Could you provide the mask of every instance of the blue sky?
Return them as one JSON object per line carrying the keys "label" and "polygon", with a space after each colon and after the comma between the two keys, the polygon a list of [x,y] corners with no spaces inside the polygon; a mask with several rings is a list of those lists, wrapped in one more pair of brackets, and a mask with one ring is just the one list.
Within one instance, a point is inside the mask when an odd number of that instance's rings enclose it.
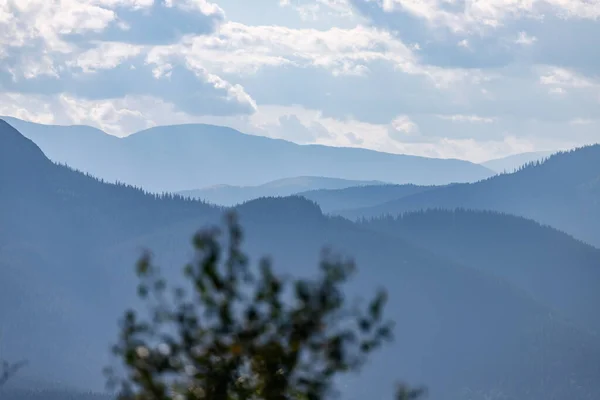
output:
{"label": "blue sky", "polygon": [[121,0],[0,0],[0,114],[46,123],[93,125],[119,137],[155,125],[200,122],[228,125],[248,133],[287,139],[295,142],[364,147],[389,152],[468,159],[476,162],[520,152],[561,149],[600,141],[600,0]]}

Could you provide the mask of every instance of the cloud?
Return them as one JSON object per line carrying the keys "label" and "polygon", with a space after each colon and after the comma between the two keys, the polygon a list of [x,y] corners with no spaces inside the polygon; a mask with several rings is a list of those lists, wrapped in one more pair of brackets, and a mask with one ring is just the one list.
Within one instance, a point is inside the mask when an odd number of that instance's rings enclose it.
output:
{"label": "cloud", "polygon": [[401,137],[412,136],[416,136],[419,132],[419,128],[417,124],[413,122],[409,116],[405,115],[402,115],[395,118],[391,123],[391,128],[393,132],[401,133]]}
{"label": "cloud", "polygon": [[345,135],[348,140],[352,145],[356,145],[359,146],[363,144],[364,143],[364,139],[352,132],[349,132],[345,134]]}
{"label": "cloud", "polygon": [[105,58],[98,55],[101,53],[87,54],[70,62],[65,63],[55,69],[57,74],[50,76],[37,74],[29,77],[25,76],[15,80],[11,70],[0,72],[0,84],[5,90],[13,92],[34,93],[47,95],[67,93],[73,96],[95,100],[120,98],[128,95],[137,96],[153,96],[174,104],[187,113],[198,115],[221,115],[253,112],[256,107],[254,100],[239,84],[232,83],[217,75],[203,69],[190,69],[180,65],[173,65],[159,74],[155,67],[145,62],[143,53],[136,56],[126,51],[121,53],[122,48],[118,46],[119,50],[111,53]]}
{"label": "cloud", "polygon": [[578,0],[492,0],[484,2],[473,0],[295,0],[217,1],[219,5],[203,0],[0,0],[0,111],[27,119],[94,125],[119,136],[156,124],[206,122],[228,125],[249,133],[308,143],[369,148],[389,152],[482,160],[522,151],[553,149],[597,141],[600,56],[595,50],[600,29],[592,3]]}
{"label": "cloud", "polygon": [[595,1],[581,0],[531,0],[523,1],[501,0],[488,0],[484,2],[477,0],[461,0],[457,1],[437,0],[382,0],[380,4],[385,13],[397,11],[406,13],[422,20],[432,26],[446,28],[453,32],[480,33],[497,28],[505,24],[507,20],[524,18],[535,19],[543,18],[546,13],[559,15],[565,18],[578,18],[594,20],[600,16],[600,8]]}
{"label": "cloud", "polygon": [[41,43],[43,48],[49,51],[68,48],[69,43],[93,40],[128,42],[151,44],[173,42],[188,34],[203,34],[210,33],[220,21],[224,20],[224,12],[216,5],[205,0],[19,0],[4,0],[0,5],[0,24],[3,34],[0,44],[4,47],[21,47],[33,41]]}
{"label": "cloud", "polygon": [[454,115],[437,115],[438,118],[455,122],[461,122],[482,123],[492,123],[496,120],[495,118],[476,116],[478,115],[467,115],[458,114]]}
{"label": "cloud", "polygon": [[254,100],[239,84],[233,83],[213,72],[202,68],[187,68],[186,64],[160,65],[167,73],[157,73],[157,68],[148,57],[148,53],[157,45],[177,42],[187,35],[210,34],[224,18],[223,9],[206,0],[8,0],[0,3],[0,31],[4,33],[0,39],[0,86],[4,91],[43,94],[66,94],[91,100],[112,99],[127,96],[152,96],[161,98],[192,114],[224,114],[253,112],[256,107]]}
{"label": "cloud", "polygon": [[597,122],[591,119],[576,118],[572,120],[571,119],[570,124],[575,125],[586,125],[595,124],[593,123]]}
{"label": "cloud", "polygon": [[279,117],[280,133],[281,137],[294,142],[302,144],[314,143],[321,138],[331,137],[331,135],[327,129],[317,122],[310,122],[309,125],[305,125],[296,115],[284,115]]}
{"label": "cloud", "polygon": [[158,98],[146,96],[126,96],[122,98],[95,100],[83,99],[64,93],[55,96],[41,95],[24,95],[20,93],[4,92],[0,94],[0,115],[11,116],[22,119],[45,124],[74,125],[89,125],[100,129],[112,135],[123,136],[157,125],[199,122],[200,118],[180,111],[173,105]]}
{"label": "cloud", "polygon": [[230,74],[252,74],[263,67],[287,66],[324,68],[334,75],[361,75],[368,69],[367,64],[374,61],[386,61],[406,70],[414,69],[414,58],[411,51],[401,42],[395,39],[387,32],[360,26],[350,29],[332,28],[328,30],[304,29],[293,29],[281,26],[250,26],[233,22],[226,22],[214,35],[191,37],[177,45],[154,48],[149,57],[150,61],[158,64],[168,62],[172,57],[183,56],[189,65],[196,65]]}
{"label": "cloud", "polygon": [[583,89],[590,88],[596,86],[596,83],[582,75],[568,69],[555,67],[545,67],[540,78],[540,83],[544,85],[562,88]]}
{"label": "cloud", "polygon": [[68,60],[66,63],[67,66],[80,68],[85,73],[91,73],[106,69],[112,69],[120,65],[127,60],[139,55],[143,49],[142,47],[125,43],[117,42],[101,42],[95,47],[81,53],[73,60]]}
{"label": "cloud", "polygon": [[[600,36],[600,25],[596,22],[600,15],[600,8],[597,1],[581,0],[488,0],[484,1],[476,0],[351,0],[355,10],[370,20],[373,26],[389,29],[405,42],[418,43],[422,49],[422,61],[429,64],[448,67],[483,68],[495,68],[521,62],[556,65],[584,70],[588,72],[597,71],[600,66],[600,54],[596,52],[585,52],[577,49],[595,47],[593,38]],[[466,41],[473,52],[467,53],[456,47],[454,43]]]}
{"label": "cloud", "polygon": [[378,63],[388,64],[397,72],[411,76],[424,77],[437,87],[446,87],[468,80],[475,80],[479,78],[477,72],[438,68],[420,63],[419,58],[410,47],[387,31],[358,25],[353,28],[343,29],[334,27],[326,30],[310,29],[295,29],[282,26],[251,26],[234,22],[228,22],[221,25],[213,35],[189,37],[175,45],[154,47],[149,56],[149,62],[159,65],[170,63],[173,58],[183,57],[187,66],[197,66],[230,75],[253,75],[265,68],[307,68],[322,69],[335,76],[371,76],[371,66]]}
{"label": "cloud", "polygon": [[162,44],[175,42],[185,35],[194,35],[207,34],[213,31],[220,22],[224,20],[224,11],[217,5],[206,0],[141,0],[132,5],[109,1],[116,13],[115,23],[110,24],[107,28],[93,37],[100,40],[116,41],[140,44]]}
{"label": "cloud", "polygon": [[303,20],[317,20],[324,14],[332,15],[343,18],[350,18],[354,16],[354,12],[348,0],[279,0],[279,5],[282,7],[289,7],[295,10]]}
{"label": "cloud", "polygon": [[515,39],[515,43],[522,45],[527,46],[534,44],[537,40],[536,36],[531,36],[527,34],[527,32],[522,31],[518,33],[518,37]]}

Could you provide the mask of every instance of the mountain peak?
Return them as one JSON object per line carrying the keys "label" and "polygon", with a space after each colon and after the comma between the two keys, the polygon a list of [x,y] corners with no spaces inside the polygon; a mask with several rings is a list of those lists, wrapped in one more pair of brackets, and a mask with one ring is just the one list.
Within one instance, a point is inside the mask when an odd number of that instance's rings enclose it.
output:
{"label": "mountain peak", "polygon": [[24,136],[7,122],[0,118],[0,180],[5,180],[9,174],[7,172],[17,169],[22,172],[33,171],[39,166],[50,162],[36,144],[32,141]]}
{"label": "mountain peak", "polygon": [[280,223],[283,221],[289,221],[290,216],[302,220],[305,224],[311,221],[322,221],[324,217],[320,208],[317,204],[312,201],[299,196],[291,196],[287,197],[264,197],[246,202],[236,207],[235,210],[244,218],[249,218],[251,217],[266,223]]}

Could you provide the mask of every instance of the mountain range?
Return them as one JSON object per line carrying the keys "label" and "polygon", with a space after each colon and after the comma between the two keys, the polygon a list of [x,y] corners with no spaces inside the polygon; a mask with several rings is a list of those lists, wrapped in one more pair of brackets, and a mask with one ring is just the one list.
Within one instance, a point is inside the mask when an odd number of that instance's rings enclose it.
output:
{"label": "mountain range", "polygon": [[386,215],[399,215],[407,212],[430,209],[451,209],[459,208],[483,210],[492,210],[524,217],[552,226],[596,246],[600,246],[600,166],[600,145],[594,145],[555,154],[543,162],[537,162],[523,167],[514,173],[498,175],[476,183],[451,185],[423,191],[412,195],[365,207],[341,211],[339,214],[351,219],[376,217]]}
{"label": "mountain range", "polygon": [[182,191],[178,192],[179,195],[203,200],[209,203],[226,206],[233,206],[251,200],[263,197],[284,197],[308,191],[342,189],[353,187],[361,187],[375,185],[380,185],[384,182],[376,181],[355,181],[337,178],[315,177],[306,176],[304,177],[285,178],[255,186],[244,186],[218,185],[202,189]]}
{"label": "mountain range", "polygon": [[439,187],[440,186],[421,186],[412,184],[400,185],[395,185],[388,184],[384,185],[357,186],[341,189],[324,189],[307,191],[298,193],[298,195],[313,201],[319,205],[323,212],[337,215],[349,210],[374,206],[409,196]]}
{"label": "mountain range", "polygon": [[538,152],[527,152],[490,160],[480,164],[498,173],[511,173],[529,163],[544,160],[553,154],[553,151],[542,151]]}
{"label": "mountain range", "polygon": [[385,153],[357,148],[342,148],[317,145],[299,145],[287,141],[245,134],[230,128],[199,124],[155,127],[121,138],[109,135],[97,129],[85,126],[59,126],[43,125],[5,117],[7,122],[36,143],[52,161],[65,164],[111,182],[124,182],[152,192],[173,192],[202,188],[216,185],[253,186],[280,179],[307,176],[329,177],[349,180],[378,181],[400,184],[410,183],[427,185],[457,182],[472,182],[491,176],[494,172],[480,165],[456,159],[437,159]]}
{"label": "mountain range", "polygon": [[[591,400],[600,397],[600,342],[595,308],[600,296],[597,286],[600,251],[564,233],[526,219],[502,214],[470,211],[440,211],[409,214],[400,219],[376,219],[357,222],[325,215],[318,204],[301,196],[260,198],[235,207],[247,238],[244,247],[254,261],[262,254],[270,255],[278,271],[299,275],[311,274],[317,266],[321,248],[325,246],[355,259],[360,270],[346,294],[365,295],[382,285],[389,292],[388,316],[397,322],[395,344],[376,356],[361,376],[340,381],[345,399],[390,398],[397,379],[429,386],[431,399],[482,399],[491,398],[540,400],[555,399]],[[225,209],[177,195],[155,195],[125,184],[107,183],[63,165],[52,163],[34,143],[0,120],[0,308],[5,358],[30,360],[22,379],[49,381],[84,390],[102,390],[101,368],[110,362],[107,350],[116,333],[117,319],[127,307],[136,307],[133,266],[142,248],[152,249],[155,259],[169,279],[175,279],[191,255],[189,241],[196,229],[220,222]],[[585,189],[585,195],[591,196],[590,176],[595,148],[587,148],[553,157],[544,164],[519,171],[542,180],[536,190],[553,181]],[[516,179],[503,175],[477,184],[429,188],[382,186],[407,195],[398,201],[454,190]],[[559,187],[543,194],[560,200],[565,197]],[[499,196],[495,190],[488,197]]]}

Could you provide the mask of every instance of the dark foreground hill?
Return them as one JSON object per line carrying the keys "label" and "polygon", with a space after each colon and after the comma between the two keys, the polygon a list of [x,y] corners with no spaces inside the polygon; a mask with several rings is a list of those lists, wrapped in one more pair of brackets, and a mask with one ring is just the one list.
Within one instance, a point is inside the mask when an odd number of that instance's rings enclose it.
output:
{"label": "dark foreground hill", "polygon": [[[389,290],[388,316],[397,322],[395,344],[376,356],[361,376],[339,382],[346,399],[391,398],[394,383],[400,379],[411,383],[429,385],[431,399],[484,399],[496,393],[510,400],[595,399],[600,395],[600,344],[597,337],[569,323],[569,319],[556,315],[551,304],[544,304],[516,284],[481,269],[471,268],[418,247],[398,237],[337,218],[325,217],[317,205],[300,197],[279,199],[269,198],[245,203],[237,208],[247,236],[246,248],[254,260],[260,254],[270,254],[278,270],[298,275],[309,274],[316,268],[320,248],[325,245],[356,259],[360,272],[349,289],[354,294],[370,294],[380,284]],[[189,236],[201,226],[219,221],[221,210],[202,203],[171,196],[158,197],[130,187],[107,184],[48,161],[38,148],[9,126],[0,122],[0,310],[4,356],[11,360],[26,358],[31,363],[22,376],[57,382],[87,390],[100,390],[103,382],[101,368],[109,363],[108,348],[116,333],[116,319],[129,305],[134,305],[135,287],[132,266],[142,247],[151,247],[168,277],[177,276],[190,255]],[[550,243],[559,252],[572,253],[572,239],[566,236]]]}
{"label": "dark foreground hill", "polygon": [[499,175],[477,183],[452,185],[438,188],[384,203],[376,206],[341,212],[341,214],[351,219],[363,217],[369,218],[385,215],[397,215],[407,212],[435,208],[453,209],[460,208],[498,211],[525,217],[555,227],[591,244],[600,246],[600,176],[600,145],[595,145],[553,155],[545,162],[531,164],[514,173]]}
{"label": "dark foreground hill", "polygon": [[238,186],[253,186],[280,179],[307,176],[329,177],[353,180],[375,180],[392,183],[439,184],[454,182],[471,182],[492,176],[494,172],[480,165],[460,160],[428,158],[385,153],[355,148],[341,148],[316,145],[300,145],[286,141],[245,134],[230,128],[199,124],[155,127],[121,139],[107,134],[97,129],[84,126],[61,127],[35,124],[8,117],[8,122],[37,144],[51,160],[62,163],[111,182],[118,181],[142,187],[152,192],[173,192],[224,184]]}

